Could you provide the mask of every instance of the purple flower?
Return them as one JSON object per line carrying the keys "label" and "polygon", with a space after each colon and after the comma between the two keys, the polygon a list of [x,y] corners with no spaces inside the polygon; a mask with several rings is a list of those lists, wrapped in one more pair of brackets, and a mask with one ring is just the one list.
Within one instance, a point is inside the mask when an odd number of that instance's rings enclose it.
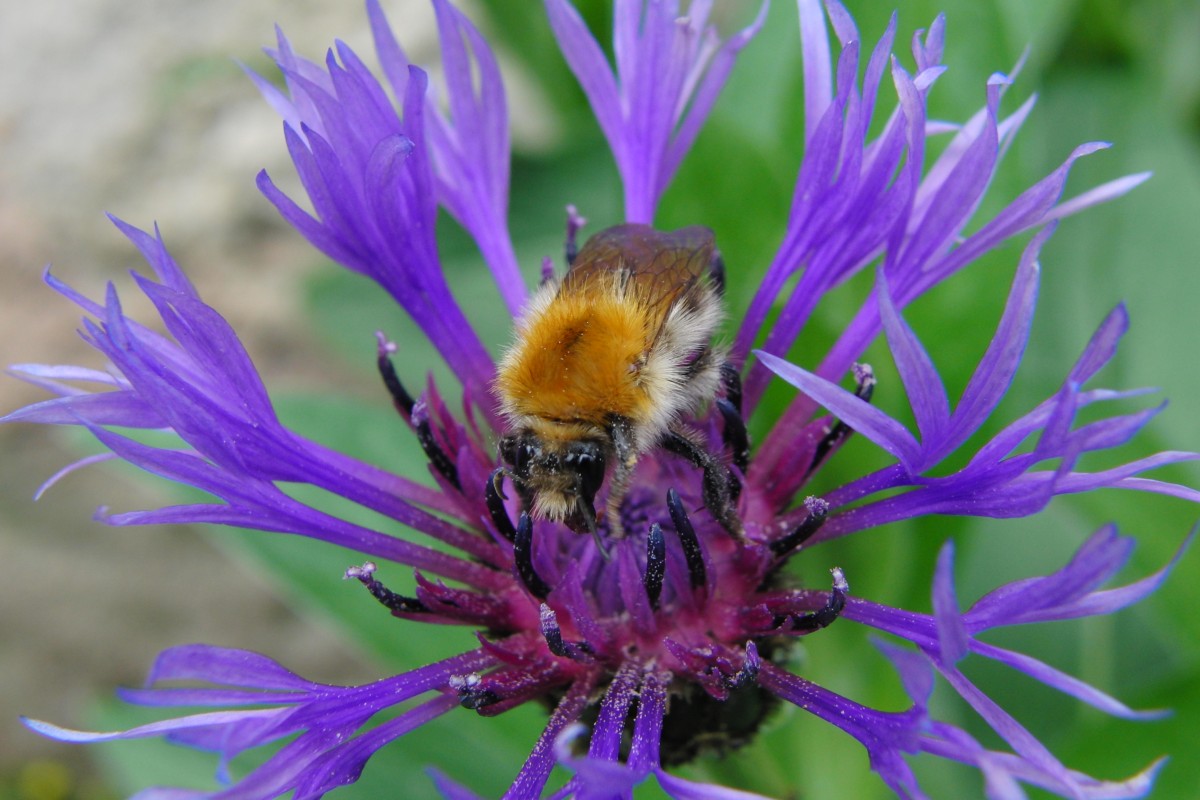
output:
{"label": "purple flower", "polygon": [[[824,541],[899,520],[946,515],[1013,517],[1037,514],[1055,495],[1121,487],[1200,501],[1193,489],[1142,477],[1144,471],[1199,456],[1171,451],[1089,473],[1081,457],[1127,443],[1161,408],[1113,412],[1111,402],[1144,394],[1092,386],[1129,325],[1123,307],[1106,316],[1055,393],[981,442],[975,434],[992,419],[1026,352],[1038,292],[1039,252],[1060,219],[1125,193],[1146,177],[1131,175],[1065,201],[1060,196],[1073,161],[1105,146],[1086,144],[988,220],[975,219],[982,196],[1032,104],[1000,117],[1005,76],[988,79],[985,106],[960,126],[929,123],[925,99],[941,72],[943,19],[913,39],[911,74],[892,53],[896,20],[867,53],[849,14],[835,1],[799,0],[804,68],[805,152],[781,244],[739,327],[729,356],[745,382],[729,381],[709,409],[685,421],[698,448],[721,454],[742,535],[710,514],[712,473],[658,447],[642,457],[620,508],[625,537],[598,532],[608,551],[557,523],[529,518],[517,497],[507,498],[495,445],[504,428],[491,387],[496,366],[445,282],[434,232],[438,209],[448,211],[474,239],[501,299],[515,316],[527,298],[508,233],[508,114],[496,60],[475,26],[445,0],[434,0],[447,78],[445,103],[434,102],[424,71],[408,62],[375,0],[367,0],[383,80],[339,42],[321,66],[296,56],[282,34],[272,55],[286,79],[286,93],[252,76],[285,123],[284,134],[311,211],[260,174],[259,187],[282,215],[323,254],[378,283],[413,317],[463,385],[460,414],[431,385],[415,399],[395,376],[392,344],[380,335],[377,358],[395,405],[428,458],[436,489],[333,451],[284,426],[235,332],[195,291],[160,238],[116,221],[155,273],[133,279],[159,312],[166,336],[127,318],[114,288],[97,303],[47,274],[47,283],[85,311],[84,336],[112,365],[106,370],[27,364],[13,370],[58,396],[14,412],[3,420],[85,426],[117,457],[213,496],[208,501],[105,516],[109,524],[208,522],[319,539],[373,560],[345,571],[404,623],[469,625],[478,631],[478,648],[359,687],[308,682],[262,655],[195,644],[162,653],[143,688],[122,698],[139,705],[214,709],[112,733],[86,733],[28,720],[39,733],[73,743],[158,736],[219,753],[222,789],[210,794],[160,787],[144,797],[315,797],[354,780],[376,750],[444,713],[494,715],[532,701],[551,708],[546,726],[506,797],[624,798],[651,776],[675,798],[750,798],[734,789],[691,783],[665,771],[707,749],[729,750],[747,742],[780,700],[810,712],[861,741],[879,778],[902,797],[925,797],[908,760],[924,752],[978,767],[990,798],[1023,798],[1022,783],[1074,798],[1140,797],[1150,789],[1158,763],[1124,782],[1099,781],[1068,768],[958,670],[967,656],[994,660],[1116,717],[1148,717],[1046,663],[976,638],[996,627],[1113,613],[1155,591],[1171,567],[1123,587],[1104,589],[1130,555],[1133,541],[1102,527],[1058,573],[1006,584],[960,612],[949,544],[939,557],[929,613],[890,608],[852,595],[846,574],[807,551]],[[550,24],[610,144],[623,180],[627,222],[647,224],[742,50],[764,23],[765,4],[750,27],[723,40],[707,18],[712,3],[619,0],[614,18],[615,71],[568,0],[544,0]],[[958,401],[952,404],[928,348],[903,318],[907,304],[1003,242],[1031,232],[991,340]],[[794,643],[841,618],[890,635],[879,644],[912,702],[905,710],[875,710],[782,667]],[[783,358],[826,294],[865,268],[874,272],[873,290],[827,352],[807,369]],[[896,367],[912,412],[916,432],[871,404],[876,377],[858,358],[882,332]],[[992,750],[930,712],[928,701],[937,674],[988,724],[1007,749]],[[343,519],[300,499],[285,484],[309,484],[410,528],[415,541]],[[887,465],[837,486],[823,479],[822,469],[855,434],[887,453]],[[744,444],[744,426],[774,376],[801,390],[755,449]],[[803,551],[807,564],[830,567],[830,583],[797,589],[780,576],[784,564]],[[401,595],[378,581],[376,560],[413,569],[416,589]],[[231,775],[230,760],[271,742],[282,745],[248,774]],[[169,430],[180,446],[149,444],[118,429]],[[434,776],[446,797],[473,797],[453,776]],[[953,134],[933,164],[925,164],[927,136]],[[898,99],[874,125],[885,77]],[[564,786],[546,787],[556,763],[572,772]],[[825,16],[841,52],[831,56]],[[571,212],[570,236],[584,223]]]}

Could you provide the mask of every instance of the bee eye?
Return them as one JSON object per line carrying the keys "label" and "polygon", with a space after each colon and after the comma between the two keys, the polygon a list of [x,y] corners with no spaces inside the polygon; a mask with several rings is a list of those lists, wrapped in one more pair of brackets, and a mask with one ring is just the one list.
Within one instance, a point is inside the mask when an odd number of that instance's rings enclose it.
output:
{"label": "bee eye", "polygon": [[511,466],[516,473],[524,474],[535,455],[535,448],[526,435],[503,437],[499,444],[499,449],[502,459]]}
{"label": "bee eye", "polygon": [[599,488],[603,481],[605,469],[605,457],[597,443],[585,442],[577,445],[569,452],[566,458],[566,463],[579,477],[579,492],[590,502]]}
{"label": "bee eye", "polygon": [[518,454],[518,445],[516,437],[510,436],[504,436],[499,443],[499,453],[503,461],[515,467]]}

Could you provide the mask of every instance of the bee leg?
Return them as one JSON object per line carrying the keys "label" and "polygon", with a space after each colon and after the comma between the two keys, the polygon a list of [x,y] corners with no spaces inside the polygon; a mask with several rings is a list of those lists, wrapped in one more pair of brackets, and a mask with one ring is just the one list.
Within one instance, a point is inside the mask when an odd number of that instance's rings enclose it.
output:
{"label": "bee leg", "polygon": [[748,468],[749,452],[749,442],[744,420],[733,404],[726,398],[718,398],[716,402],[717,408],[723,418],[723,438],[726,446],[729,450],[733,464],[744,474]]}
{"label": "bee leg", "polygon": [[703,497],[705,505],[726,531],[736,539],[742,539],[742,527],[734,506],[731,494],[728,470],[703,447],[687,435],[678,430],[670,430],[660,439],[660,444],[667,450],[688,460],[703,471]]}
{"label": "bee leg", "polygon": [[616,464],[609,486],[609,492],[606,504],[606,514],[610,536],[614,538],[622,538],[624,534],[621,518],[621,506],[628,489],[629,480],[636,465],[638,456],[632,434],[632,425],[625,417],[615,416],[608,423],[607,430],[612,441],[616,456]]}
{"label": "bee leg", "polygon": [[[742,410],[742,385],[740,373],[730,362],[724,361],[720,368],[720,379],[724,395],[716,400],[715,404],[723,420],[723,439],[730,453],[733,465],[744,475],[748,468],[750,446]],[[731,494],[735,502],[740,493],[741,485],[731,477]]]}

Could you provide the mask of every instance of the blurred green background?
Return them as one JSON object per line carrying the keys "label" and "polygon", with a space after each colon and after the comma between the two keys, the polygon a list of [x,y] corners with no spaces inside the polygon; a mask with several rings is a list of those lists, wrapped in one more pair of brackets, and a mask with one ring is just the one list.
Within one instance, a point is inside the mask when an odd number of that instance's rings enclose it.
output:
{"label": "blurred green background", "polygon": [[[987,75],[1009,69],[1029,46],[1029,59],[1002,107],[1010,112],[1035,91],[1039,103],[1004,161],[977,220],[982,221],[1059,163],[1081,141],[1106,140],[1117,146],[1076,164],[1067,196],[1127,173],[1152,170],[1156,177],[1122,200],[1066,221],[1042,253],[1042,299],[1024,367],[996,419],[1004,424],[1054,391],[1094,328],[1116,302],[1126,301],[1134,324],[1117,358],[1094,383],[1113,388],[1159,386],[1174,404],[1121,454],[1123,461],[1164,449],[1200,449],[1200,375],[1189,349],[1196,344],[1200,223],[1200,7],[1191,2],[1134,3],[1106,0],[910,0],[901,7],[897,53],[909,69],[908,37],[942,10],[947,16],[946,73],[934,89],[930,117],[961,122],[982,104]],[[185,227],[183,264],[206,296],[242,330],[277,394],[284,419],[310,436],[411,476],[425,475],[419,454],[371,374],[371,332],[381,327],[405,346],[400,368],[409,385],[420,385],[433,357],[380,291],[299,249],[253,192],[250,169],[237,183],[238,201],[256,209],[238,218],[217,249],[206,246],[186,207],[158,216],[171,243],[173,212]],[[1174,708],[1173,717],[1148,724],[1112,720],[991,663],[968,662],[966,672],[1072,767],[1110,780],[1124,777],[1170,753],[1154,797],[1200,797],[1200,667],[1198,602],[1200,562],[1189,553],[1161,593],[1115,618],[1000,632],[990,640],[1033,654],[1106,690],[1136,708]],[[742,56],[710,121],[663,202],[658,226],[712,226],[729,265],[731,316],[743,309],[781,234],[802,149],[801,73],[794,3],[775,0],[768,25]],[[819,582],[833,563],[844,567],[856,595],[926,612],[934,554],[948,536],[957,541],[960,602],[965,606],[1002,582],[1053,571],[1098,526],[1112,520],[1140,543],[1125,578],[1138,579],[1168,560],[1198,516],[1195,506],[1156,496],[1110,492],[1058,499],[1036,519],[1001,521],[930,519],[895,525],[812,551],[795,568]],[[214,643],[251,645],[295,667],[294,654],[321,679],[370,680],[471,646],[467,630],[428,632],[393,620],[337,577],[354,556],[312,544],[214,530],[186,546],[206,552],[215,543],[215,568],[282,600],[250,598],[263,612],[241,626],[236,611],[203,630]],[[517,131],[512,184],[512,231],[531,281],[543,255],[560,253],[564,203],[574,202],[597,230],[621,219],[616,171],[582,96],[562,61],[537,4],[494,1],[467,7],[497,45],[514,82],[510,95]],[[493,721],[458,712],[380,753],[343,797],[435,796],[421,769],[433,763],[488,796],[499,795],[532,745],[544,716],[528,707]],[[697,763],[684,773],[784,798],[887,798],[856,741],[797,711],[777,715],[756,743],[725,760]],[[153,742],[94,747],[95,767],[56,745],[4,767],[0,798],[100,797],[126,794],[151,783],[210,780],[210,758]],[[1024,239],[995,252],[915,304],[907,313],[956,397],[993,329]],[[795,665],[805,676],[868,705],[899,710],[904,702],[893,675],[860,628],[842,623],[806,641]],[[267,60],[246,49],[185,59],[161,81],[165,118],[198,96],[211,108],[257,101],[224,57],[238,57],[265,71]],[[464,235],[446,223],[442,239],[453,284],[496,351],[508,340],[508,323]],[[811,367],[847,319],[864,287],[861,281],[830,298],[792,356]],[[919,758],[916,765],[931,797],[957,798],[982,794],[975,772]],[[111,681],[96,683],[92,706],[54,721],[108,727],[148,718],[103,700],[106,685],[139,680],[122,668]],[[254,298],[230,312],[220,299],[248,292],[236,282],[248,263],[267,305],[287,296],[271,327],[255,321]],[[121,593],[147,572],[138,545],[110,564],[94,591]],[[876,346],[868,357],[881,377],[877,403],[903,420],[907,411],[886,352]],[[88,657],[52,627],[2,639],[5,647],[38,647],[30,637],[48,637],[77,673],[88,669]],[[871,45],[883,30],[893,4],[879,0],[846,3]],[[993,745],[997,742],[950,692],[936,693],[935,711]],[[860,441],[840,455],[830,486],[880,463],[879,454]],[[186,640],[162,623],[125,658],[147,666],[155,650]],[[24,519],[3,534],[39,529],[39,509],[6,491],[3,509]],[[254,140],[237,152],[281,172],[282,143]],[[744,25],[758,4],[718,3],[724,32]],[[106,481],[105,467],[90,476],[91,507],[129,489]],[[341,29],[315,33],[309,20],[298,48],[314,57]],[[384,3],[403,42],[420,26],[403,6]],[[129,617],[113,628],[118,649],[151,600],[128,601]],[[608,35],[607,3],[579,1],[592,26]],[[1200,486],[1198,470],[1176,468],[1155,476]],[[193,574],[167,572],[165,583],[186,596]],[[289,32],[300,13],[280,3],[272,16]],[[364,57],[370,51],[359,22],[346,36]],[[51,453],[62,462],[78,441],[58,438]],[[22,433],[21,448],[40,448],[46,432]],[[163,174],[158,195],[189,192]],[[265,279],[252,265],[261,254],[278,269]],[[75,318],[59,305],[55,325],[68,332]],[[2,720],[5,741],[29,736]],[[82,524],[89,500],[67,503]],[[91,529],[92,542],[129,533]],[[234,258],[211,274],[205,257]],[[129,504],[162,502],[142,490]],[[403,569],[382,577],[402,586]],[[26,613],[15,599],[3,614]],[[19,711],[49,716],[38,704]],[[280,629],[296,632],[278,647]],[[36,486],[36,476],[9,485]],[[754,427],[761,435],[769,406]]]}

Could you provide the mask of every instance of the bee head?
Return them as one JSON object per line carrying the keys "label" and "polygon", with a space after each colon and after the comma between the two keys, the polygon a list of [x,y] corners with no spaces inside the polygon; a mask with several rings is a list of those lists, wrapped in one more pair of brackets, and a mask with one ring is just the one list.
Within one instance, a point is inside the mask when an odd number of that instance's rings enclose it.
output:
{"label": "bee head", "polygon": [[594,531],[596,527],[594,501],[604,477],[606,466],[605,448],[601,442],[589,440],[546,440],[527,430],[500,439],[500,455],[511,468],[514,483],[526,506],[531,506],[535,516],[562,522],[576,532],[585,533]]}

